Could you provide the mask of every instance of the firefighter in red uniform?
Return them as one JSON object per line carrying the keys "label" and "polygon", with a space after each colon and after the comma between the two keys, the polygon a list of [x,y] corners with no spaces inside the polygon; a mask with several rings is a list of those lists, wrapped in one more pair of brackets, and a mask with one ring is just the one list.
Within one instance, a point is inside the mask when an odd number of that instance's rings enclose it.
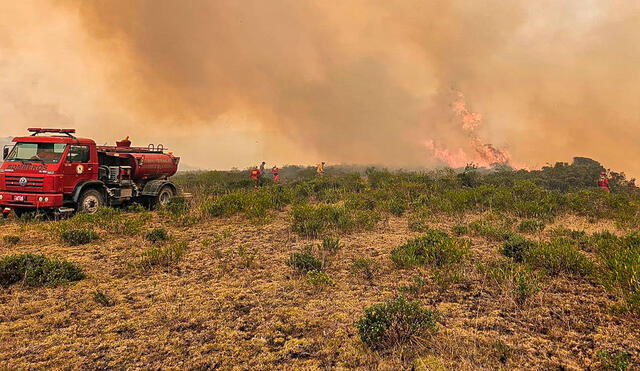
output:
{"label": "firefighter in red uniform", "polygon": [[610,192],[609,183],[606,172],[602,172],[599,179],[597,183],[600,188],[605,191],[609,193]]}
{"label": "firefighter in red uniform", "polygon": [[271,171],[273,175],[273,178],[274,182],[279,183],[279,171],[280,171],[277,166],[274,166]]}
{"label": "firefighter in red uniform", "polygon": [[255,183],[253,187],[258,188],[260,180],[260,169],[259,171],[257,167],[253,169],[252,169],[250,173],[250,177],[254,182]]}

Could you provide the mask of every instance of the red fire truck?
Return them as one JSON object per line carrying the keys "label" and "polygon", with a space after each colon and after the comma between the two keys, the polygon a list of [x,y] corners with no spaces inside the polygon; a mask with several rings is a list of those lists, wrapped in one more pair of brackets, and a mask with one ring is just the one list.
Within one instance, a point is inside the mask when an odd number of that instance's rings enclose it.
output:
{"label": "red fire truck", "polygon": [[112,146],[97,146],[92,139],[78,138],[74,135],[76,129],[61,129],[29,128],[30,136],[13,138],[14,146],[4,146],[3,153],[4,161],[0,167],[0,207],[5,217],[13,210],[19,217],[22,213],[39,210],[61,214],[79,211],[94,213],[100,206],[113,206],[135,201],[152,206],[166,203],[174,196],[178,194],[178,189],[168,178],[176,173],[180,158],[165,152],[164,146],[132,147],[128,137]]}

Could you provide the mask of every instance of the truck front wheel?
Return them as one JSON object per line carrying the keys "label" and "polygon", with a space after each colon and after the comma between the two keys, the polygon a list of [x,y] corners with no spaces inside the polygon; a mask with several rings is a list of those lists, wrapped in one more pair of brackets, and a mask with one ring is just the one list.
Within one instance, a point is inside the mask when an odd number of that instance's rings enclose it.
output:
{"label": "truck front wheel", "polygon": [[87,190],[83,191],[78,201],[77,212],[84,212],[92,214],[96,212],[100,207],[104,206],[104,199],[102,194],[98,190],[92,189]]}

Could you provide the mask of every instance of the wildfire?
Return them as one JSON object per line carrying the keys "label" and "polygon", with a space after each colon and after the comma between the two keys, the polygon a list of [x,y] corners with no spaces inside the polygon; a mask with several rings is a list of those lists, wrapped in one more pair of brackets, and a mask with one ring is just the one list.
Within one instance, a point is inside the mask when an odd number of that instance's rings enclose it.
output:
{"label": "wildfire", "polygon": [[488,143],[484,143],[477,132],[476,132],[482,121],[482,114],[470,111],[468,108],[463,94],[457,91],[456,98],[452,105],[453,111],[459,120],[462,130],[469,136],[469,144],[476,153],[468,154],[462,147],[455,150],[440,147],[431,139],[425,141],[424,145],[434,156],[451,167],[457,168],[472,163],[482,167],[491,167],[497,165],[512,165],[510,155],[506,150],[497,148]]}

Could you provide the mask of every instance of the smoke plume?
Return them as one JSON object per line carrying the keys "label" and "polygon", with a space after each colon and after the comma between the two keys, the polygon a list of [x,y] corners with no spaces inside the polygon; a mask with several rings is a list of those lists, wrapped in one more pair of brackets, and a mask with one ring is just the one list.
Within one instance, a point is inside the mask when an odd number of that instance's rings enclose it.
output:
{"label": "smoke plume", "polygon": [[[183,157],[185,162],[204,167],[246,166],[264,160],[270,163],[371,163],[398,166],[431,166],[441,164],[447,155],[456,159],[449,164],[501,162],[534,167],[580,155],[596,158],[608,166],[640,174],[636,145],[640,124],[640,72],[640,5],[626,1],[569,0],[565,1],[439,0],[368,1],[252,0],[133,0],[59,1],[31,0],[1,4],[1,12],[13,16],[0,19],[0,114],[7,128],[15,131],[36,121],[70,123],[86,133],[109,141],[128,134],[135,140],[161,141]],[[464,96],[464,112],[459,109],[460,96]]]}

